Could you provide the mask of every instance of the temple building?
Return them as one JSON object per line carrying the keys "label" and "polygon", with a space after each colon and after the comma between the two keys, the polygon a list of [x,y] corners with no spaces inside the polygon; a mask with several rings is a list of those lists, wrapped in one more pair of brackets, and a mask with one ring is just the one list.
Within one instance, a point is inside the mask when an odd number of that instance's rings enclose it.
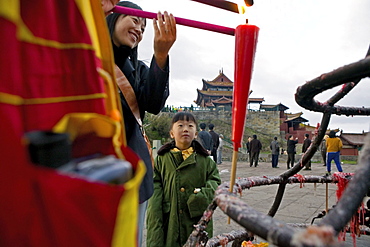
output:
{"label": "temple building", "polygon": [[[233,87],[233,82],[225,75],[224,75],[222,70],[220,70],[219,74],[216,78],[211,81],[209,81],[202,79],[203,85],[201,90],[197,89],[197,98],[194,102],[200,107],[209,108],[215,108],[219,110],[223,109],[227,111],[230,111],[232,107]],[[265,100],[262,98],[249,98],[248,107],[252,103],[256,103],[260,104]]]}

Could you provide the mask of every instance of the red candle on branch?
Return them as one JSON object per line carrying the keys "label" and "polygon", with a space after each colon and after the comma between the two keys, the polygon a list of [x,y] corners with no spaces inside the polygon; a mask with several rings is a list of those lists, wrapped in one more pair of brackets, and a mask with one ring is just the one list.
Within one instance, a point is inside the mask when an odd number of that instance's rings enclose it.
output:
{"label": "red candle on branch", "polygon": [[256,47],[259,29],[257,26],[245,24],[237,27],[235,31],[235,56],[233,100],[232,109],[232,139],[234,147],[232,159],[232,163],[230,183],[230,192],[233,192],[233,188],[235,183],[236,169],[238,154],[238,150],[241,146],[244,132],[244,128],[247,110],[247,106],[250,92],[250,85]]}
{"label": "red candle on branch", "polygon": [[244,129],[247,107],[250,91],[250,85],[256,47],[258,37],[259,27],[252,25],[244,24],[237,27],[235,31],[235,62],[233,98],[232,111],[232,140],[234,144],[234,151],[238,151],[241,146]]}

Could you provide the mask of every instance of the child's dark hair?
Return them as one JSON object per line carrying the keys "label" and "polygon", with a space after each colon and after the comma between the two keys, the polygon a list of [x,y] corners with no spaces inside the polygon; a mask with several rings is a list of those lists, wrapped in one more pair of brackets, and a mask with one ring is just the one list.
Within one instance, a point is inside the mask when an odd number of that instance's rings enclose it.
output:
{"label": "child's dark hair", "polygon": [[[197,122],[195,117],[192,113],[188,112],[179,112],[175,114],[176,115],[172,118],[171,125],[171,130],[175,123],[182,120],[185,121],[193,121],[197,128]],[[194,149],[196,153],[197,153],[204,156],[208,156],[208,152],[207,151],[197,140],[193,140],[191,145]],[[157,153],[158,155],[162,155],[174,148],[176,147],[175,142],[176,141],[172,141],[166,144],[165,144],[159,149]]]}
{"label": "child's dark hair", "polygon": [[194,115],[192,113],[188,112],[179,112],[177,113],[176,113],[172,119],[170,128],[172,129],[173,125],[177,122],[182,120],[187,121],[193,121],[196,125],[197,128],[197,122]]}

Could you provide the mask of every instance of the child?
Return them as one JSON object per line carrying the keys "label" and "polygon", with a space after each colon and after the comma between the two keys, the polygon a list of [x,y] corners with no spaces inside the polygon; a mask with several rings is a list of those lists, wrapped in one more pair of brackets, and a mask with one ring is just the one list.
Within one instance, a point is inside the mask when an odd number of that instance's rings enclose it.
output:
{"label": "child", "polygon": [[[197,124],[194,115],[188,112],[179,112],[172,118],[170,134],[174,141],[166,144],[159,149],[155,162],[154,173],[154,193],[149,202],[147,214],[147,246],[166,246],[175,247],[184,245],[194,228],[193,225],[197,224],[206,208],[211,203],[214,196],[214,192],[221,182],[218,170],[215,163],[208,153],[199,142],[195,140],[197,132]],[[206,230],[209,237],[212,237],[213,227],[210,221]]]}

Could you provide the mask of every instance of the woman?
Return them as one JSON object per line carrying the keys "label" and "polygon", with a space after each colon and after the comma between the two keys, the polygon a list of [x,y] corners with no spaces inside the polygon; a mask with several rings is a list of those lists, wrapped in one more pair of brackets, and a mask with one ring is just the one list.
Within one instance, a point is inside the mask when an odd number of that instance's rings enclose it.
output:
{"label": "woman", "polygon": [[[116,68],[129,82],[129,86],[133,91],[132,95],[127,95],[128,90],[124,90],[120,91],[121,102],[124,119],[127,144],[133,151],[137,153],[144,162],[146,166],[147,171],[140,188],[139,195],[140,204],[139,207],[139,245],[141,242],[141,238],[147,201],[153,195],[153,176],[152,161],[142,131],[140,119],[144,119],[144,115],[146,111],[154,114],[158,114],[165,104],[166,100],[169,95],[169,62],[168,53],[176,39],[176,25],[174,17],[166,12],[163,15],[158,11],[157,20],[153,19],[154,35],[154,54],[149,69],[142,61],[138,61],[138,45],[141,41],[143,37],[143,33],[146,27],[146,20],[142,18],[115,13],[113,13],[107,16],[107,22],[112,41]],[[116,5],[131,8],[142,10],[138,5],[128,1],[121,1]],[[139,109],[136,118],[131,108],[132,97],[136,103]]]}

